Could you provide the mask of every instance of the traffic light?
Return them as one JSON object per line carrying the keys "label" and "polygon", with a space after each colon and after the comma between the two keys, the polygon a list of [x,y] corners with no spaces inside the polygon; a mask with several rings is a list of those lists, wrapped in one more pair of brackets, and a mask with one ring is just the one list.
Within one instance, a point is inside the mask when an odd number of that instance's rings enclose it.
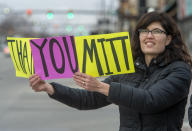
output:
{"label": "traffic light", "polygon": [[84,30],[84,26],[80,25],[79,27],[78,25],[78,31],[83,31]]}
{"label": "traffic light", "polygon": [[73,19],[74,18],[74,14],[73,11],[69,11],[67,14],[68,19]]}
{"label": "traffic light", "polygon": [[47,19],[53,19],[54,17],[53,12],[49,10],[47,13]]}
{"label": "traffic light", "polygon": [[32,10],[31,9],[27,9],[26,12],[27,15],[30,16],[32,15]]}
{"label": "traffic light", "polygon": [[73,30],[72,26],[68,25],[66,28],[67,33],[68,32],[71,32]]}

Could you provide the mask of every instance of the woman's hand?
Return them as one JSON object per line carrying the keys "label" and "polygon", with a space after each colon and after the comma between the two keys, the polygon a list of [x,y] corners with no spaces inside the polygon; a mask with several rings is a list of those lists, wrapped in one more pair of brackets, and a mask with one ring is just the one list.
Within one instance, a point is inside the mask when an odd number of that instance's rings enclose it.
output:
{"label": "woman's hand", "polygon": [[51,85],[40,78],[38,75],[35,74],[33,75],[29,78],[29,81],[30,85],[35,92],[39,92],[44,91],[51,95],[54,94],[54,90],[52,86],[53,85]]}
{"label": "woman's hand", "polygon": [[95,78],[85,74],[85,73],[76,72],[73,77],[74,80],[76,84],[85,89],[89,91],[94,91],[99,92],[107,96],[108,96],[109,88],[110,88],[109,84],[104,83],[99,81]]}

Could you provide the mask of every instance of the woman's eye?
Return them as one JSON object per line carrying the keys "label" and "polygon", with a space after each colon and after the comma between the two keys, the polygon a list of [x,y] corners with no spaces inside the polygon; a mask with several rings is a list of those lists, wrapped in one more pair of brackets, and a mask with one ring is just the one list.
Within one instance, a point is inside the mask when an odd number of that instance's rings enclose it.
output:
{"label": "woman's eye", "polygon": [[159,30],[154,30],[151,32],[156,33],[161,33],[161,31]]}
{"label": "woman's eye", "polygon": [[149,31],[147,30],[142,30],[142,32],[147,33]]}

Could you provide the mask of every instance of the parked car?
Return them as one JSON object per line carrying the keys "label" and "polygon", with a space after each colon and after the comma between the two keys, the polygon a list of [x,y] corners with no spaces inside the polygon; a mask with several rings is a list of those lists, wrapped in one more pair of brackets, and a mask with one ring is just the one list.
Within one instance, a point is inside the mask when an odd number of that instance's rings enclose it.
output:
{"label": "parked car", "polygon": [[8,46],[4,46],[3,51],[4,55],[7,57],[11,56],[10,55],[10,51]]}

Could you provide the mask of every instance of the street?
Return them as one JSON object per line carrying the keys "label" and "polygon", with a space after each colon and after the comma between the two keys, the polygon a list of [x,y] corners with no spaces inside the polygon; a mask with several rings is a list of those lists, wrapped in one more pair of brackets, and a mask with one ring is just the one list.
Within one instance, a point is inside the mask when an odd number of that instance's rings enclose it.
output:
{"label": "street", "polygon": [[[0,85],[1,89],[0,94],[0,131],[78,131],[117,131],[119,127],[119,118],[118,107],[115,105],[111,105],[101,109],[86,111],[81,111],[69,107],[54,100],[50,99],[46,93],[36,93],[29,87],[28,79],[15,77],[15,70],[12,62],[10,57],[5,57],[0,51]],[[71,79],[59,79],[57,80],[52,80],[63,84],[68,85],[72,87],[76,87]],[[184,122],[184,127],[183,131],[187,131],[190,130],[187,119],[186,114]],[[187,106],[186,110],[188,108],[188,104]]]}
{"label": "street", "polygon": [[[100,130],[107,131],[117,131],[119,124],[119,117],[118,110],[117,106],[113,105],[103,108],[95,110],[85,111],[80,111],[76,109],[71,108],[54,100],[50,99],[46,93],[36,93],[29,87],[28,79],[15,77],[15,71],[10,57],[5,57],[0,51],[0,85],[1,89],[0,94],[0,131],[78,131],[96,131]],[[62,79],[58,80],[54,80],[54,81],[75,87],[73,81],[70,79]]]}

